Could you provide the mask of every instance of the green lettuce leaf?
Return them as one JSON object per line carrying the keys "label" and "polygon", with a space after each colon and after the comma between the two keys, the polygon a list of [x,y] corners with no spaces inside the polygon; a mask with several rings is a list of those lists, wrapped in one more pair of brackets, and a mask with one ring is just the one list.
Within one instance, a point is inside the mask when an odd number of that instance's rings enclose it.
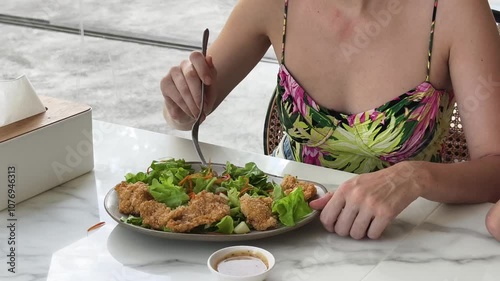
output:
{"label": "green lettuce leaf", "polygon": [[218,232],[226,234],[230,234],[233,233],[234,229],[234,222],[231,216],[224,216],[226,217],[222,218],[220,222],[216,224],[217,229],[217,233]]}
{"label": "green lettuce leaf", "polygon": [[125,177],[125,178],[128,183],[145,182],[146,182],[147,176],[145,173],[141,172],[140,172],[136,174],[130,173],[126,174]]}
{"label": "green lettuce leaf", "polygon": [[229,162],[226,162],[226,173],[230,175],[232,179],[236,179],[239,177],[247,177],[249,180],[249,184],[260,189],[272,189],[271,183],[267,182],[267,175],[257,167],[255,163],[251,162],[245,164],[245,167],[237,167]]}
{"label": "green lettuce leaf", "polygon": [[173,209],[188,202],[189,197],[182,188],[173,184],[173,178],[169,178],[167,179],[163,179],[161,183],[156,179],[153,179],[151,184],[148,189],[150,193],[154,198],[157,201],[165,204],[169,207]]}
{"label": "green lettuce leaf", "polygon": [[213,177],[215,178],[209,179],[199,178],[195,178],[194,181],[193,191],[196,193],[198,193],[204,190],[206,190],[210,192],[215,192],[215,188],[214,184],[217,179],[217,178]]}
{"label": "green lettuce leaf", "polygon": [[230,179],[221,183],[221,185],[229,190],[230,189],[236,189],[238,192],[242,190],[243,188],[247,183],[247,178],[243,176],[239,176],[235,179]]}
{"label": "green lettuce leaf", "polygon": [[241,210],[240,207],[234,207],[230,209],[230,216],[233,217],[239,216],[241,214]]}
{"label": "green lettuce leaf", "polygon": [[179,186],[179,182],[183,179],[188,175],[190,174],[190,170],[185,169],[182,167],[179,168],[174,168],[167,170],[160,171],[156,174],[159,175],[159,180],[163,179],[172,178],[172,183]]}
{"label": "green lettuce leaf", "polygon": [[273,187],[274,185],[273,192],[273,202],[275,202],[285,197],[285,193],[284,193],[280,184],[277,184],[273,182]]}
{"label": "green lettuce leaf", "polygon": [[125,216],[121,218],[121,222],[122,220],[123,222],[139,226],[142,226],[143,224],[143,219],[140,217],[136,217],[132,215],[127,216],[129,217],[125,217]]}
{"label": "green lettuce leaf", "polygon": [[191,165],[186,163],[184,159],[169,159],[167,160],[157,161],[153,161],[148,170],[148,173],[139,172],[138,174],[128,173],[125,177],[126,181],[130,183],[143,182],[149,185],[151,185],[154,179],[160,180],[162,178],[172,178],[172,181],[176,186],[184,177],[193,172]]}
{"label": "green lettuce leaf", "polygon": [[303,188],[299,187],[286,196],[278,200],[273,202],[272,209],[273,212],[278,213],[278,217],[281,223],[287,226],[293,226],[300,220],[312,212],[312,210],[307,203],[304,198]]}
{"label": "green lettuce leaf", "polygon": [[227,193],[229,204],[231,208],[240,206],[239,194],[240,192],[235,188],[230,188]]}

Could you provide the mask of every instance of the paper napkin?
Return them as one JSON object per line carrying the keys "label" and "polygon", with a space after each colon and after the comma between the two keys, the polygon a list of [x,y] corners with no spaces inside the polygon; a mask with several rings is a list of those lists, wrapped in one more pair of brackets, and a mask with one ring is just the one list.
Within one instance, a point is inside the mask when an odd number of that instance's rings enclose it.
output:
{"label": "paper napkin", "polygon": [[32,85],[26,76],[22,75],[16,79],[8,80],[0,80],[0,127],[5,126],[18,121],[41,113],[46,110],[36,93]]}

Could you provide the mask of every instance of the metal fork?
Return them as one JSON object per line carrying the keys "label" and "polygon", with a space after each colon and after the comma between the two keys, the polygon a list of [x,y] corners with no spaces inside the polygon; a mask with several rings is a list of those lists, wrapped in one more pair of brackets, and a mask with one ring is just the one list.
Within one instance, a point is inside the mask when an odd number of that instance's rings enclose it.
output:
{"label": "metal fork", "polygon": [[[202,165],[207,165],[207,163],[203,155],[199,145],[198,136],[199,127],[201,119],[203,113],[204,105],[205,85],[202,81],[201,94],[201,100],[200,111],[197,117],[197,121],[193,124],[191,132],[192,134],[192,139],[194,146],[201,161]],[[203,34],[202,45],[202,52],[203,56],[206,56],[208,42],[209,34],[209,30],[207,29],[206,28]]]}

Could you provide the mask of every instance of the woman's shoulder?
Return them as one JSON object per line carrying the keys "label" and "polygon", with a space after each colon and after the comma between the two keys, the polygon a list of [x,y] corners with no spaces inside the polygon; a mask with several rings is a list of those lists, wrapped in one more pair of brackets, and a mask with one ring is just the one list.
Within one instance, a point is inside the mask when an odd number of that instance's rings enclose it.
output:
{"label": "woman's shoulder", "polygon": [[494,19],[488,0],[438,0],[438,19],[440,18],[446,23],[463,27],[481,23],[484,24],[491,24]]}
{"label": "woman's shoulder", "polygon": [[244,24],[252,27],[256,31],[267,36],[274,28],[276,24],[282,22],[283,18],[283,13],[285,4],[285,0],[238,0],[233,10],[231,17],[233,19],[237,19],[237,24]]}
{"label": "woman's shoulder", "polygon": [[445,39],[449,44],[450,49],[453,49],[453,45],[460,44],[466,39],[471,40],[479,40],[484,41],[495,40],[498,35],[498,30],[496,29],[495,22],[488,0],[439,0],[438,5],[436,21],[436,31],[441,38]]}
{"label": "woman's shoulder", "polygon": [[238,0],[236,4],[236,6],[241,6],[250,11],[256,12],[255,11],[265,14],[274,13],[279,10],[279,11],[283,11],[283,9],[285,5],[285,0]]}

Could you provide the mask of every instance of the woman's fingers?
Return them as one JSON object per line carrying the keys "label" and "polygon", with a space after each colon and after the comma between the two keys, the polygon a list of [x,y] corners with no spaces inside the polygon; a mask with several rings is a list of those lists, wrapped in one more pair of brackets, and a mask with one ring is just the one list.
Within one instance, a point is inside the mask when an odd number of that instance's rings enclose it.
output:
{"label": "woman's fingers", "polygon": [[[183,61],[180,67],[182,71],[182,75],[174,77],[174,81],[182,97],[188,106],[193,116],[195,119],[198,115],[201,103],[201,82],[197,72],[193,65],[188,61]],[[182,92],[181,90],[179,87],[182,87]]]}
{"label": "woman's fingers", "polygon": [[348,236],[350,233],[354,221],[358,215],[359,211],[359,207],[348,204],[342,209],[342,210],[335,223],[334,229],[337,234],[341,236]]}
{"label": "woman's fingers", "polygon": [[365,237],[372,221],[373,219],[373,213],[367,209],[366,210],[365,208],[360,210],[352,225],[350,232],[350,236],[355,239],[361,239]]}
{"label": "woman's fingers", "polygon": [[345,198],[341,194],[335,193],[328,202],[322,211],[320,215],[320,219],[323,225],[327,231],[331,232],[335,232],[334,226],[336,222],[338,217],[345,205]]}
{"label": "woman's fingers", "polygon": [[217,72],[215,67],[213,63],[213,60],[211,56],[207,56],[206,58],[206,62],[210,69],[212,80],[210,83],[207,88],[208,90],[205,94],[205,103],[204,112],[205,116],[211,113],[214,107],[216,100],[217,97],[216,92],[217,90],[213,82],[217,79]]}
{"label": "woman's fingers", "polygon": [[[328,231],[337,233],[342,236],[351,235],[353,238],[360,239],[366,235],[372,239],[376,239],[380,237],[383,232],[393,219],[397,217],[403,209],[420,196],[421,188],[414,184],[412,177],[401,177],[401,166],[392,166],[381,171],[359,175],[345,182],[338,188],[333,196],[326,205],[322,211],[320,218],[324,226]],[[324,202],[311,202],[313,207],[320,207]]]}
{"label": "woman's fingers", "polygon": [[[162,93],[165,99],[166,108],[170,116],[175,120],[182,119],[187,115],[189,118],[193,118],[190,110],[178,90],[173,79],[172,74],[178,70],[172,69],[168,75],[162,80],[161,87]],[[178,71],[180,72],[180,68]]]}
{"label": "woman's fingers", "polygon": [[212,74],[214,74],[216,75],[216,72],[214,73],[216,70],[213,62],[213,57],[209,55],[207,55],[206,60],[207,63],[212,72]]}
{"label": "woman's fingers", "polygon": [[486,217],[486,226],[491,235],[497,239],[499,242],[500,240],[500,201],[498,201],[489,211]]}
{"label": "woman's fingers", "polygon": [[[203,55],[199,52],[193,52],[190,56],[190,60],[199,78],[207,87],[205,92],[204,103],[204,112],[205,116],[211,113],[215,103],[216,97],[216,93],[212,89],[213,83],[217,77],[217,72],[213,63],[213,58],[210,56],[203,57]],[[195,102],[201,102],[201,89],[199,95],[193,94]]]}
{"label": "woman's fingers", "polygon": [[209,61],[209,57],[204,57],[202,53],[198,52],[194,52],[190,55],[189,59],[195,70],[200,80],[206,85],[211,85],[215,77],[212,76],[214,76],[213,69],[216,69],[213,67],[213,63],[210,56],[210,63]]}
{"label": "woman's fingers", "polygon": [[329,192],[322,197],[317,199],[310,202],[310,207],[316,210],[320,210],[324,208],[333,195],[333,193]]}
{"label": "woman's fingers", "polygon": [[[161,87],[162,93],[165,99],[165,110],[171,120],[182,124],[186,124],[191,122],[198,117],[201,105],[201,94],[202,80],[207,86],[214,84],[217,74],[213,61],[211,57],[205,57],[199,52],[193,52],[188,60],[183,61],[179,66],[172,67],[167,75],[161,80]],[[216,94],[214,90],[209,87],[205,90],[204,105],[204,113],[202,116],[203,120],[212,110],[216,101]]]}
{"label": "woman's fingers", "polygon": [[371,239],[378,239],[382,234],[391,221],[393,219],[391,219],[387,217],[380,216],[376,216],[371,223],[367,233],[367,236]]}

